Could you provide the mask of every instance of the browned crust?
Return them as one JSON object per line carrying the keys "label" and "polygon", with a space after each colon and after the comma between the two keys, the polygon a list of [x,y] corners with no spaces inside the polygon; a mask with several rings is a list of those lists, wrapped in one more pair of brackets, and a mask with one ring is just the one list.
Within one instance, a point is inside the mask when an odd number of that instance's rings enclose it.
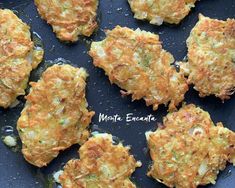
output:
{"label": "browned crust", "polygon": [[17,96],[25,94],[25,90],[31,70],[36,67],[41,61],[44,53],[43,49],[35,49],[30,35],[30,29],[28,25],[22,22],[11,10],[5,9],[0,9],[0,64],[0,107],[6,108],[10,106],[16,100]]}
{"label": "browned crust", "polygon": [[184,95],[188,89],[186,81],[182,72],[176,72],[175,68],[171,65],[174,61],[173,56],[162,48],[158,35],[153,34],[149,32],[142,31],[138,29],[134,31],[128,28],[123,28],[118,26],[112,30],[107,32],[107,36],[105,40],[98,42],[93,42],[89,53],[93,60],[93,64],[98,67],[102,68],[109,77],[110,82],[118,85],[122,89],[121,94],[124,95],[132,95],[132,100],[138,100],[142,98],[146,101],[146,106],[153,105],[153,110],[157,110],[158,106],[161,104],[169,105],[169,110],[174,110],[179,103],[184,99]]}
{"label": "browned crust", "polygon": [[75,68],[69,65],[54,65],[46,70],[43,74],[41,79],[37,82],[31,82],[30,84],[32,87],[30,93],[26,96],[27,101],[25,106],[17,123],[17,128],[23,145],[22,152],[26,160],[33,165],[40,167],[45,166],[58,155],[60,151],[65,149],[76,143],[82,144],[89,137],[89,133],[87,129],[91,121],[92,116],[95,115],[93,111],[89,112],[87,109],[87,103],[85,98],[86,74],[81,68]]}
{"label": "browned crust", "polygon": [[219,170],[223,170],[226,166],[227,161],[233,163],[235,166],[235,133],[223,127],[223,123],[217,123],[216,127],[211,119],[209,114],[196,106],[191,104],[192,105],[187,105],[181,108],[178,112],[170,113],[164,118],[163,125],[154,132],[147,133],[147,139],[151,157],[153,161],[153,164],[148,174],[158,181],[170,187],[195,187],[212,183],[214,184]]}
{"label": "browned crust", "polygon": [[138,0],[128,0],[129,3],[131,8],[134,13],[134,17],[138,19],[145,20],[149,20],[151,24],[161,25],[163,21],[172,24],[177,24],[184,18],[188,15],[192,7],[194,7],[196,0],[167,0],[163,1],[157,0],[148,1]]}
{"label": "browned crust", "polygon": [[78,40],[78,35],[90,36],[97,27],[96,17],[96,13],[98,5],[98,0],[58,0],[54,1],[48,0],[35,0],[36,5],[39,13],[43,19],[47,20],[47,23],[51,25],[58,38],[63,41],[67,41],[74,42]]}
{"label": "browned crust", "polygon": [[235,23],[235,19],[228,19],[225,21],[209,18],[199,14],[199,21],[192,30],[190,35],[187,40],[188,52],[188,63],[189,75],[188,80],[189,84],[194,84],[194,88],[198,91],[200,96],[203,97],[211,95],[214,95],[222,100],[229,99],[235,90]]}
{"label": "browned crust", "polygon": [[93,137],[88,140],[79,150],[80,159],[74,159],[69,161],[64,168],[64,172],[59,178],[61,185],[65,188],[84,187],[99,187],[122,188],[135,188],[136,186],[131,182],[129,178],[135,170],[135,168],[140,166],[140,162],[136,162],[133,156],[129,154],[129,148],[125,147],[121,144],[117,145],[112,144],[111,134],[106,137]]}

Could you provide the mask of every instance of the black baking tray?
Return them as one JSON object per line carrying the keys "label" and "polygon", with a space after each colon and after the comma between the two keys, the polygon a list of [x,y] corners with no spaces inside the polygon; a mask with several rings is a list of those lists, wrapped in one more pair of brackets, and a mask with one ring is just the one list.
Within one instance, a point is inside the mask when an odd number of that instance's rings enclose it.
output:
{"label": "black baking tray", "polygon": [[[110,84],[103,71],[93,66],[92,61],[87,52],[89,49],[89,45],[92,40],[97,41],[105,38],[104,29],[113,29],[116,25],[127,26],[134,29],[139,28],[159,34],[161,40],[164,48],[173,54],[176,60],[181,60],[186,56],[187,50],[185,42],[192,28],[198,20],[198,14],[201,13],[207,16],[220,19],[235,18],[235,0],[203,0],[196,3],[196,7],[189,14],[178,26],[165,24],[161,26],[150,25],[148,22],[135,20],[126,0],[100,0],[98,13],[99,29],[89,38],[82,38],[77,42],[73,44],[66,44],[59,41],[55,36],[50,26],[45,23],[39,16],[32,0],[17,0],[13,1],[5,0],[0,0],[0,7],[12,9],[22,20],[31,26],[31,31],[39,34],[43,41],[45,52],[44,60],[41,64],[38,69],[32,72],[30,80],[35,82],[39,78],[42,72],[52,63],[50,60],[61,58],[68,60],[67,62],[75,66],[86,68],[90,75],[87,84],[87,99],[89,103],[89,108],[97,112],[92,121],[91,129],[94,130],[111,133],[126,145],[131,145],[131,151],[134,155],[136,159],[141,160],[143,164],[142,168],[138,168],[132,176],[132,181],[136,183],[137,187],[146,188],[161,188],[166,187],[145,175],[151,162],[147,148],[144,132],[156,129],[157,122],[161,122],[163,117],[167,114],[167,109],[163,105],[156,111],[152,111],[151,107],[146,107],[143,100],[131,102],[131,97],[122,98],[118,87]],[[0,187],[7,188],[23,188],[58,187],[51,182],[52,173],[62,168],[65,163],[72,158],[77,158],[78,145],[73,146],[65,151],[64,151],[46,167],[39,169],[29,164],[24,160],[20,150],[13,151],[0,142]],[[210,113],[214,122],[222,121],[227,128],[235,131],[235,98],[233,95],[231,99],[223,103],[218,99],[214,97],[199,98],[198,92],[190,88],[185,100],[188,103],[194,103]],[[24,97],[19,97],[20,103],[17,107],[10,109],[0,109],[0,122],[1,130],[5,126],[12,126],[14,129],[14,134],[17,135],[16,128],[16,123],[25,102]],[[133,116],[146,116],[151,114],[158,120],[149,122],[126,122],[125,120],[118,122],[99,122],[99,113],[110,115],[118,114],[124,118],[128,113],[133,113]],[[235,169],[232,165],[228,165],[226,169],[219,174],[216,185],[209,185],[204,187],[229,188],[235,188]],[[0,135],[3,136],[3,130]]]}

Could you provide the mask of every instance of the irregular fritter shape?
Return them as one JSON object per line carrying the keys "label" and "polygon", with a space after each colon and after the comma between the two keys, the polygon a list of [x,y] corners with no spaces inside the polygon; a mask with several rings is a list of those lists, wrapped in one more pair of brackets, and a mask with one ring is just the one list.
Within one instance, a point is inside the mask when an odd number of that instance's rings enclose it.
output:
{"label": "irregular fritter shape", "polygon": [[134,17],[137,19],[146,20],[144,19],[149,20],[151,24],[160,25],[164,22],[162,21],[172,24],[177,24],[186,16],[187,16],[196,1],[197,0],[128,0],[129,3],[131,8],[134,13]]}
{"label": "irregular fritter shape", "polygon": [[46,20],[52,27],[58,38],[63,41],[68,41],[73,42],[78,40],[78,35],[90,36],[97,27],[96,17],[96,13],[98,5],[98,0],[52,0],[54,1],[48,0],[34,0],[37,7],[38,11],[42,18]]}
{"label": "irregular fritter shape", "polygon": [[37,66],[41,61],[43,57],[44,52],[42,48],[36,48],[31,40],[30,30],[29,26],[22,22],[11,10],[5,9],[0,9],[0,107],[7,108],[16,100],[17,96],[25,94],[25,90],[27,86],[29,76],[32,69],[37,67]]}
{"label": "irregular fritter shape", "polygon": [[223,21],[206,17],[199,15],[199,20],[195,27],[193,28],[189,37],[187,40],[188,52],[188,63],[182,64],[182,68],[186,68],[189,75],[188,80],[189,84],[194,84],[194,88],[198,91],[200,96],[203,97],[210,95],[214,95],[222,99],[222,100],[229,99],[235,90],[235,19],[227,19],[227,21]]}
{"label": "irregular fritter shape", "polygon": [[86,141],[89,135],[87,128],[95,112],[88,112],[87,107],[87,102],[85,98],[85,91],[87,72],[82,68],[76,68],[69,65],[54,65],[46,70],[43,74],[41,79],[37,82],[31,82],[30,84],[32,87],[30,93],[26,97],[27,101],[25,107],[22,112],[17,124],[17,128],[23,145],[22,152],[26,160],[30,163],[36,166],[41,167],[46,165],[57,156],[60,150],[64,150],[72,145],[77,143],[81,144]]}
{"label": "irregular fritter shape", "polygon": [[142,31],[138,29],[134,31],[128,28],[123,28],[118,26],[114,29],[107,32],[107,37],[105,40],[98,42],[92,42],[89,54],[92,56],[94,65],[103,69],[104,69],[111,82],[116,84],[126,91],[120,91],[124,95],[132,94],[132,99],[134,100],[144,98],[147,105],[153,105],[153,109],[156,110],[159,104],[163,104],[167,105],[170,101],[169,109],[172,110],[184,99],[184,95],[188,88],[186,81],[182,73],[177,73],[174,66],[170,65],[174,62],[173,56],[169,53],[163,50],[158,36],[149,32]]}
{"label": "irregular fritter shape", "polygon": [[114,145],[112,139],[112,135],[106,134],[98,134],[88,140],[79,150],[80,159],[78,160],[74,159],[69,161],[64,168],[64,172],[59,178],[61,184],[63,188],[76,188],[80,187],[93,188],[103,188],[107,187],[112,188],[134,188],[136,187],[129,179],[131,175],[135,170],[135,168],[141,166],[141,162],[137,162],[132,155],[129,154],[129,147],[124,147],[120,142],[118,145]]}
{"label": "irregular fritter shape", "polygon": [[235,133],[226,128],[223,127],[222,123],[217,123],[217,126],[214,125],[208,113],[199,108],[194,105],[186,105],[177,112],[171,113],[166,116],[163,121],[163,125],[158,128],[155,132],[147,132],[146,135],[151,157],[153,161],[153,164],[148,174],[150,176],[170,187],[182,188],[183,187],[196,187],[199,185],[205,185],[211,183],[215,184],[218,172],[224,169],[228,160],[235,165]]}

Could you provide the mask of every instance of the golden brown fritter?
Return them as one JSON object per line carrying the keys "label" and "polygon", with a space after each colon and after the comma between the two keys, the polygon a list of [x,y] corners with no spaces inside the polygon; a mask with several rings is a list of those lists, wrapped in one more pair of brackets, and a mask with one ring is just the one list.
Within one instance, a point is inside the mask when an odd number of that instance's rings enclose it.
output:
{"label": "golden brown fritter", "polygon": [[94,65],[103,69],[109,77],[111,83],[114,83],[126,91],[121,91],[122,95],[127,95],[131,94],[133,100],[144,98],[147,106],[152,105],[154,110],[158,109],[158,105],[163,104],[167,105],[169,103],[169,109],[172,110],[184,99],[184,95],[188,88],[184,75],[181,72],[177,73],[174,66],[170,65],[174,62],[173,56],[169,53],[162,49],[161,43],[159,40],[159,36],[139,29],[134,31],[128,28],[123,28],[118,26],[114,29],[107,32],[107,36],[105,40],[98,42],[92,42],[89,54],[92,56]]}
{"label": "golden brown fritter", "polygon": [[0,107],[8,108],[16,99],[18,95],[25,95],[25,90],[27,86],[28,81],[31,70],[37,67],[37,66],[41,61],[43,57],[44,52],[42,48],[36,48],[31,40],[30,30],[29,26],[22,22],[11,10],[5,9],[0,9]]}
{"label": "golden brown fritter", "polygon": [[96,13],[98,5],[98,0],[52,0],[54,1],[48,0],[34,0],[37,7],[38,11],[42,18],[46,20],[52,27],[58,38],[63,41],[68,41],[73,42],[78,40],[78,35],[90,36],[97,27],[96,17]]}
{"label": "golden brown fritter", "polygon": [[120,143],[117,145],[113,145],[112,136],[113,135],[101,133],[103,134],[98,134],[88,140],[79,150],[80,159],[74,159],[69,161],[64,168],[64,172],[59,178],[61,184],[63,188],[103,188],[107,187],[112,188],[134,188],[136,187],[129,179],[131,175],[135,170],[135,168],[141,166],[141,162],[137,162],[132,155],[129,154],[129,147],[125,147]]}
{"label": "golden brown fritter", "polygon": [[182,68],[187,70],[187,74],[189,74],[188,80],[189,84],[194,84],[194,88],[198,91],[200,96],[203,97],[210,95],[214,95],[222,99],[222,100],[229,99],[235,90],[235,19],[227,19],[227,21],[223,21],[215,19],[211,19],[202,15],[199,15],[199,20],[195,27],[193,28],[189,37],[187,40],[188,52],[188,63],[182,63]]}
{"label": "golden brown fritter", "polygon": [[163,125],[154,132],[147,132],[146,135],[151,157],[153,161],[153,164],[148,174],[158,181],[163,183],[169,187],[184,188],[190,187],[194,188],[200,185],[205,185],[210,183],[214,184],[219,171],[224,169],[227,161],[233,163],[235,166],[235,133],[226,128],[224,128],[222,123],[217,123],[216,127],[211,119],[209,114],[196,106],[191,104],[183,107],[177,112],[171,113],[166,116],[163,121]]}
{"label": "golden brown fritter", "polygon": [[144,20],[149,20],[151,24],[160,25],[164,22],[162,21],[172,24],[177,24],[186,16],[187,16],[191,9],[194,5],[196,1],[197,0],[128,0],[129,3],[131,8],[134,13],[134,17],[137,19]]}
{"label": "golden brown fritter", "polygon": [[23,145],[22,153],[27,161],[32,164],[39,167],[45,166],[53,159],[57,156],[60,150],[64,150],[72,145],[77,143],[81,144],[85,142],[89,135],[87,128],[95,112],[88,112],[87,107],[87,102],[85,98],[85,91],[87,72],[82,68],[76,68],[69,65],[54,65],[48,68],[42,75],[41,79],[37,82],[31,82],[30,84],[32,87],[30,92],[26,97],[27,101],[25,107],[22,112],[17,124],[17,128]]}

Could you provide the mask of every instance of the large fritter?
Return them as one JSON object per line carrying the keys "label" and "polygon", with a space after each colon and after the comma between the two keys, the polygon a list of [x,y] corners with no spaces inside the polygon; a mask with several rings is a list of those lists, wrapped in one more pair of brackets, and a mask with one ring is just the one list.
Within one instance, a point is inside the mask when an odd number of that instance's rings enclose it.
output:
{"label": "large fritter", "polygon": [[146,20],[144,19],[149,20],[151,24],[162,25],[163,21],[171,24],[177,24],[186,16],[187,16],[196,1],[197,0],[144,0],[128,0],[129,3],[131,8],[134,13],[134,17],[137,19]]}
{"label": "large fritter", "polygon": [[171,113],[164,118],[163,125],[158,128],[155,132],[148,132],[146,135],[151,157],[153,161],[153,164],[148,174],[150,176],[170,187],[182,188],[191,187],[196,187],[199,185],[205,185],[210,183],[214,184],[219,171],[224,169],[227,161],[233,163],[235,166],[235,133],[226,128],[223,127],[222,123],[217,123],[217,126],[214,125],[208,113],[193,105],[186,105],[177,112]]}
{"label": "large fritter", "polygon": [[135,170],[136,167],[140,167],[141,163],[136,161],[133,156],[129,154],[129,147],[124,147],[120,142],[118,145],[114,145],[112,140],[112,136],[108,134],[98,134],[87,141],[79,150],[80,159],[78,160],[74,159],[69,161],[64,168],[64,172],[59,178],[61,184],[63,188],[107,188],[105,187],[114,188],[134,188],[136,187],[129,179],[131,175]]}
{"label": "large fritter", "polygon": [[75,68],[69,65],[54,65],[46,70],[43,74],[41,79],[37,82],[31,82],[30,84],[32,87],[28,96],[26,96],[27,101],[25,107],[22,112],[17,124],[17,128],[23,145],[22,152],[26,160],[33,165],[40,167],[47,165],[51,160],[57,156],[60,150],[64,150],[72,145],[77,143],[81,144],[86,141],[89,135],[87,128],[95,112],[88,112],[87,107],[87,102],[85,98],[85,91],[87,72],[82,68]]}
{"label": "large fritter", "polygon": [[161,43],[159,40],[159,36],[148,32],[142,31],[138,29],[134,31],[128,28],[123,28],[118,26],[114,29],[107,32],[107,37],[105,40],[98,42],[92,42],[89,54],[92,56],[94,65],[103,69],[104,69],[111,82],[116,84],[125,91],[121,91],[122,95],[127,95],[131,94],[133,100],[144,98],[147,105],[153,105],[153,109],[156,110],[160,104],[169,104],[169,109],[172,110],[184,99],[184,95],[188,88],[184,75],[181,72],[177,73],[174,66],[170,65],[174,62],[173,56],[169,53],[162,49]]}
{"label": "large fritter", "polygon": [[96,17],[96,13],[98,5],[98,0],[52,0],[54,1],[48,0],[34,0],[37,7],[38,11],[42,18],[46,20],[52,27],[57,36],[60,40],[65,41],[73,42],[78,40],[78,35],[90,36],[97,27]]}
{"label": "large fritter", "polygon": [[11,10],[5,9],[0,9],[0,107],[8,108],[16,99],[18,95],[25,95],[25,90],[27,86],[29,76],[32,69],[37,67],[37,66],[41,61],[43,57],[43,48],[36,48],[31,40],[30,30],[29,26],[22,22]]}
{"label": "large fritter", "polygon": [[210,95],[214,95],[222,99],[222,100],[229,99],[235,90],[235,19],[227,19],[227,21],[223,21],[206,17],[199,15],[199,20],[195,27],[193,28],[189,37],[187,40],[188,52],[188,63],[183,64],[182,68],[186,68],[186,73],[189,75],[188,80],[189,84],[194,84],[194,88],[198,91],[200,96],[203,97]]}

